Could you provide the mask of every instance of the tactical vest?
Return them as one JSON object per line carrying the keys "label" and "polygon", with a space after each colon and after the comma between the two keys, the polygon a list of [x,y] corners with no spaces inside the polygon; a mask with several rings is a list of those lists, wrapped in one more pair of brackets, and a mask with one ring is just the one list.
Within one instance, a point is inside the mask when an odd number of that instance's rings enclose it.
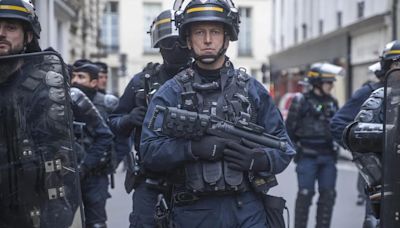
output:
{"label": "tactical vest", "polygon": [[[250,122],[255,122],[256,118],[254,107],[249,98],[248,89],[248,84],[250,77],[242,70],[234,70],[229,61],[227,61],[224,68],[220,72],[221,78],[220,82],[216,82],[201,84],[198,73],[189,68],[179,73],[175,78],[182,86],[183,90],[181,94],[181,108],[190,111],[195,111],[199,113],[218,116],[219,118],[234,122],[238,118],[246,117]],[[249,190],[249,182],[248,177],[245,172],[230,169],[224,160],[214,162],[199,160],[195,162],[185,164],[185,186],[188,191],[200,194],[221,193],[242,192]]]}
{"label": "tactical vest", "polygon": [[301,140],[314,139],[325,139],[327,143],[332,141],[332,138],[329,126],[329,122],[330,120],[338,109],[334,99],[326,99],[322,102],[317,99],[309,93],[304,95],[303,99],[301,99],[302,107],[299,108],[305,111],[300,119],[299,127],[295,133]]}
{"label": "tactical vest", "polygon": [[[49,218],[49,214],[52,209],[63,211],[65,217],[59,221],[59,227],[66,227],[73,216],[71,207],[78,207],[77,203],[67,202],[66,196],[71,189],[66,188],[65,183],[74,184],[74,177],[64,172],[62,167],[69,167],[73,170],[76,166],[70,156],[72,148],[71,141],[71,126],[67,123],[71,123],[68,102],[68,97],[65,92],[64,78],[61,74],[63,70],[51,64],[46,65],[51,59],[43,58],[41,63],[25,65],[22,70],[13,75],[21,80],[14,84],[1,93],[0,120],[0,172],[0,202],[2,213],[0,225],[6,221],[14,221],[16,227],[49,227],[45,225],[53,223],[45,220]],[[47,216],[43,217],[46,211]],[[54,219],[58,216],[54,214]]]}

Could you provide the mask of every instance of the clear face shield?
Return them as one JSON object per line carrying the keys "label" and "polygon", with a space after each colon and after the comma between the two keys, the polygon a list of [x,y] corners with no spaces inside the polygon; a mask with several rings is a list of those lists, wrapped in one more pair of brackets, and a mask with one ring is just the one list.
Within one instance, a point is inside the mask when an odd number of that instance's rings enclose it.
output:
{"label": "clear face shield", "polygon": [[321,73],[322,73],[322,76],[327,75],[343,76],[342,77],[345,75],[345,71],[344,68],[339,66],[328,63],[316,63],[311,66],[311,68],[319,68]]}
{"label": "clear face shield", "polygon": [[378,62],[374,64],[373,64],[368,67],[368,70],[374,73],[381,70],[382,69],[381,64],[382,63]]}

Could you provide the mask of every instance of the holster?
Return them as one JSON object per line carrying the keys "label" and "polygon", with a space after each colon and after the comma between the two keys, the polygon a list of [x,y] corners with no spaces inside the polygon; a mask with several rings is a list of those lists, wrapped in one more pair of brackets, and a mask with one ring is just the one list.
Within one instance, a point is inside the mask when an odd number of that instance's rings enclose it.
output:
{"label": "holster", "polygon": [[278,228],[285,228],[285,223],[283,215],[283,212],[286,207],[285,204],[286,204],[286,200],[284,198],[280,197],[272,196],[273,195],[259,194],[261,195],[265,210],[267,218],[267,222],[269,226],[269,227]]}
{"label": "holster", "polygon": [[156,224],[157,228],[170,228],[172,227],[170,221],[170,211],[167,203],[162,193],[158,195],[158,200],[155,209],[155,213],[154,217]]}

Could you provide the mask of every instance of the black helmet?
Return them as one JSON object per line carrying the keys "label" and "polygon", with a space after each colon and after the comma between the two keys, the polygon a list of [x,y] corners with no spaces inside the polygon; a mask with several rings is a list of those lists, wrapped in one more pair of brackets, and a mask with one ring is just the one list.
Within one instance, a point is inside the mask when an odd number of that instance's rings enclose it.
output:
{"label": "black helmet", "polygon": [[159,48],[160,42],[162,40],[169,37],[177,38],[179,37],[178,30],[175,23],[175,11],[171,10],[166,10],[162,12],[154,19],[154,20],[151,26],[150,27],[151,44],[153,48]]}
{"label": "black helmet", "polygon": [[389,70],[392,63],[400,60],[400,42],[396,40],[386,44],[386,45],[383,51],[380,62],[381,62],[381,67],[384,73],[385,73]]}
{"label": "black helmet", "polygon": [[223,23],[226,29],[231,41],[236,41],[238,38],[240,18],[239,17],[238,11],[231,0],[192,0],[188,4],[183,11],[177,12],[176,20],[179,31],[179,36],[185,41],[188,25],[194,22],[219,22]]}
{"label": "black helmet", "polygon": [[40,37],[41,27],[36,14],[35,15],[35,10],[33,5],[31,1],[29,0],[1,0],[0,3],[0,18],[5,18],[18,19],[23,21],[26,22],[29,27],[33,32],[35,38],[39,39]]}
{"label": "black helmet", "polygon": [[336,81],[336,76],[342,76],[344,72],[344,70],[342,67],[328,63],[319,63],[321,62],[312,64],[306,76],[306,82],[307,82],[312,85],[317,85],[326,82],[332,82]]}

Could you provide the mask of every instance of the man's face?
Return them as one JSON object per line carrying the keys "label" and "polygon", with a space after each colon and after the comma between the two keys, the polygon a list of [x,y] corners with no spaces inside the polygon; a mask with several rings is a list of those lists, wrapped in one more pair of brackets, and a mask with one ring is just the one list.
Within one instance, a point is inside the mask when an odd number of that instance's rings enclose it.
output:
{"label": "man's face", "polygon": [[24,40],[24,29],[22,24],[23,23],[18,20],[14,20],[11,19],[7,20],[0,20],[0,56],[3,55],[7,55],[20,53],[23,49],[25,44],[25,42],[29,42],[32,40],[33,36],[32,32],[27,32],[27,41]]}
{"label": "man's face", "polygon": [[100,71],[98,78],[97,88],[101,90],[106,90],[107,85],[107,81],[108,77],[107,73],[101,72]]}
{"label": "man's face", "polygon": [[72,85],[77,84],[86,87],[91,88],[95,88],[97,85],[97,79],[91,80],[90,74],[86,72],[73,72],[71,82]]}
{"label": "man's face", "polygon": [[334,86],[333,82],[323,82],[321,87],[323,92],[326,94],[331,94],[331,92]]}
{"label": "man's face", "polygon": [[[224,34],[224,27],[222,23],[208,22],[201,22],[191,25],[189,34],[188,39],[188,48],[193,50],[196,54],[200,56],[211,55],[217,55],[220,50],[224,44],[224,39],[228,38]],[[227,48],[230,42],[225,42],[225,48]]]}

